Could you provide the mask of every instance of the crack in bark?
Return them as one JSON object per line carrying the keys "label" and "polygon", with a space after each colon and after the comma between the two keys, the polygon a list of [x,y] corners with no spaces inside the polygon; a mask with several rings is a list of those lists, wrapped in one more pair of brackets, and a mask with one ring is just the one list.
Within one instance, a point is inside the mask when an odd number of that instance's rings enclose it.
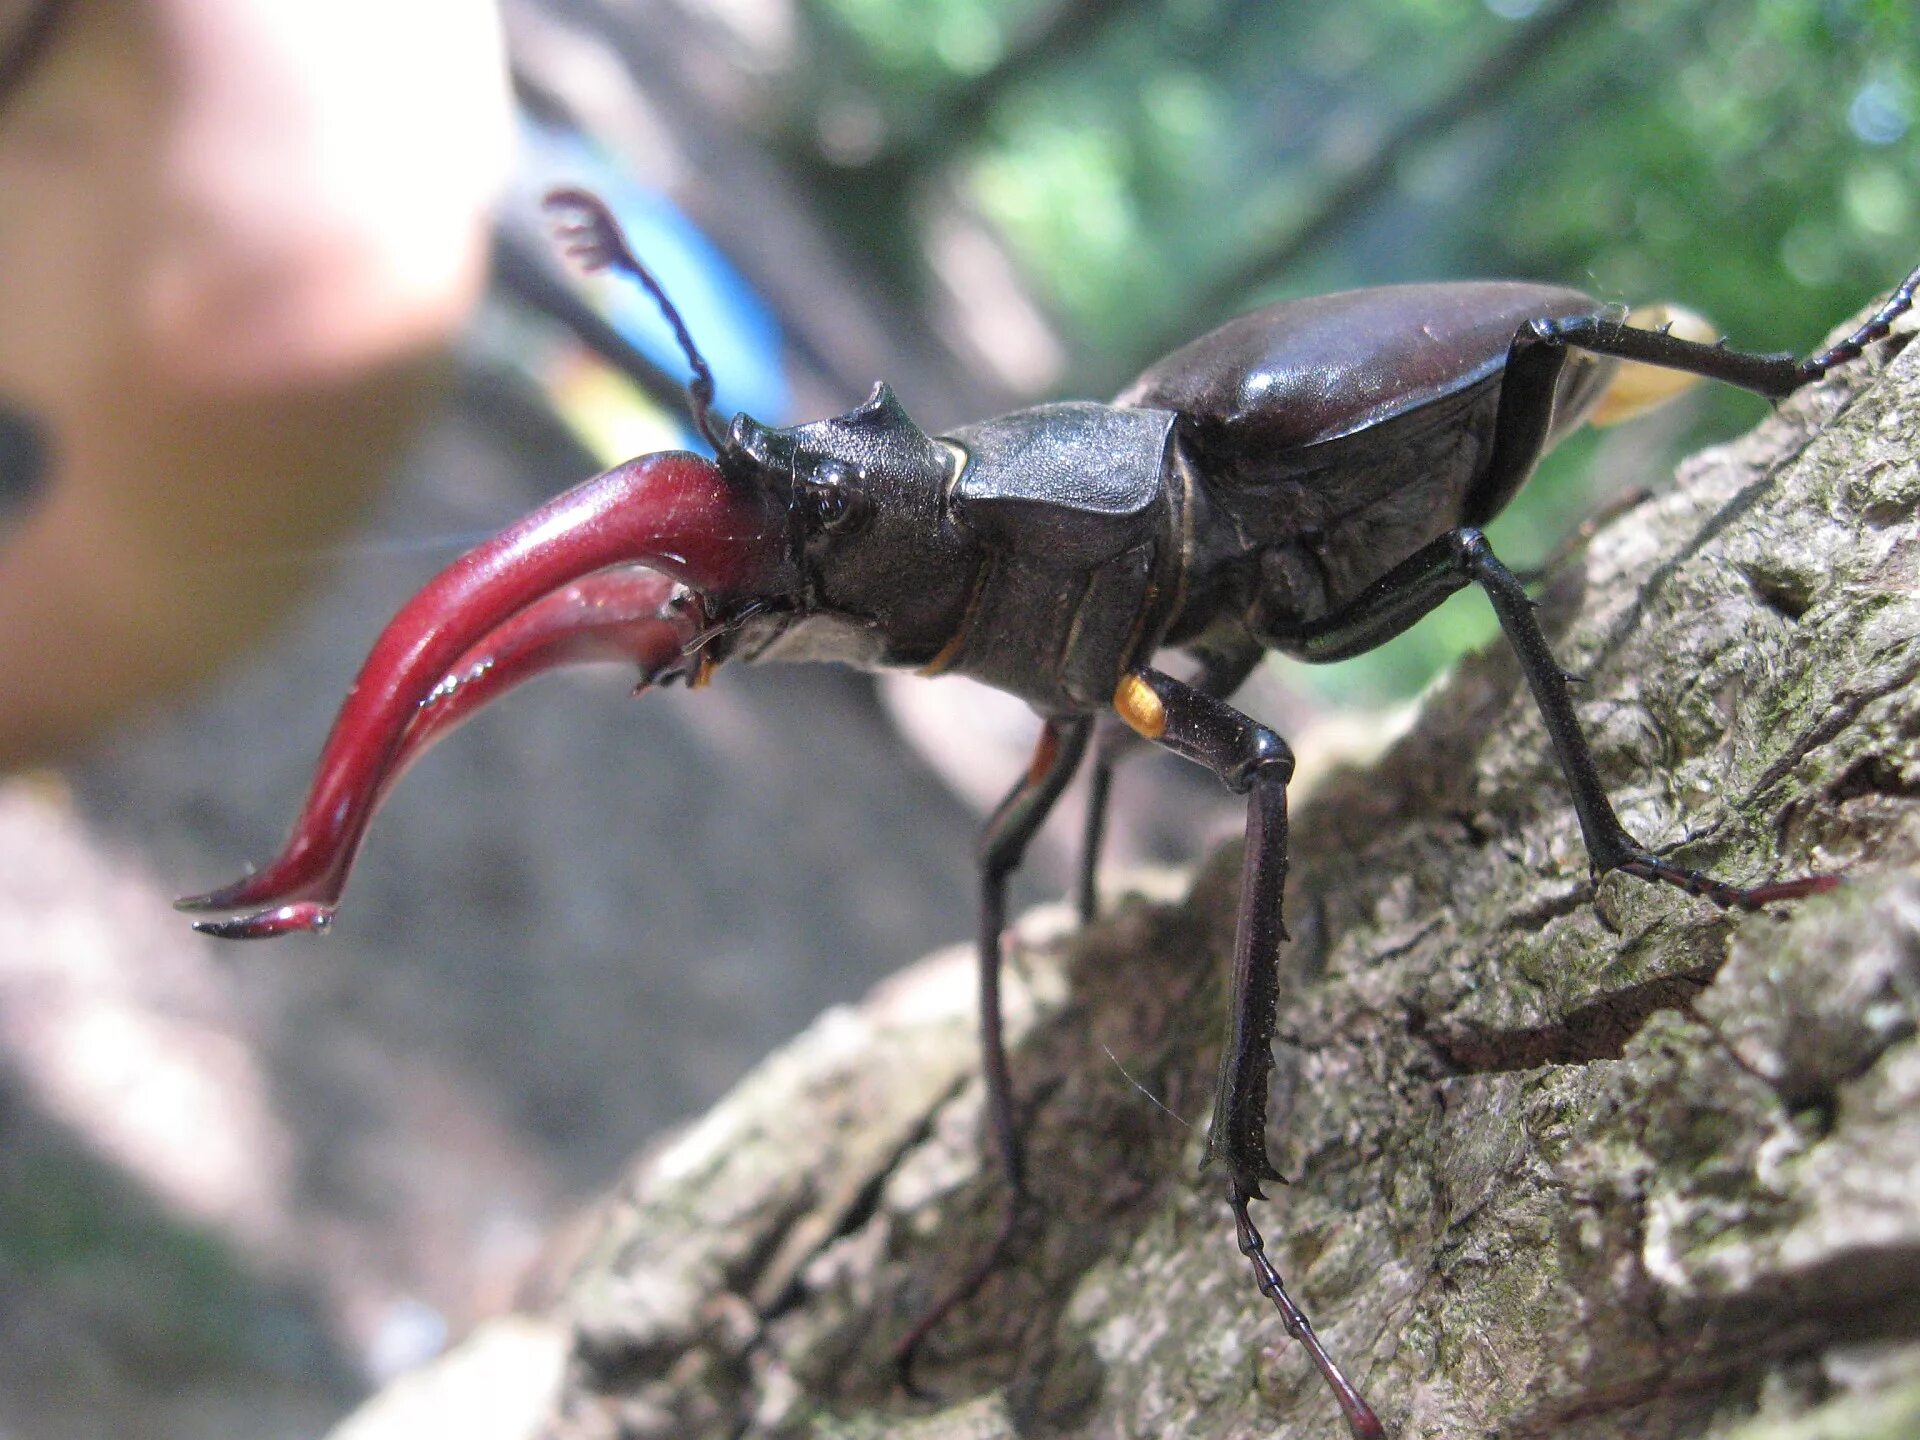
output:
{"label": "crack in bark", "polygon": [[[1838,1346],[1862,1346],[1920,1338],[1920,1300],[1890,1281],[1879,1294],[1848,1305],[1821,1304],[1793,1293],[1796,1287],[1784,1286],[1768,1307],[1771,1315],[1726,1327],[1710,1353],[1705,1347],[1714,1317],[1711,1312],[1693,1330],[1695,1342],[1685,1355],[1661,1362],[1651,1373],[1586,1390],[1575,1399],[1516,1418],[1506,1433],[1518,1440],[1561,1435],[1569,1424],[1604,1417],[1626,1418],[1621,1413],[1677,1397],[1721,1398],[1738,1384],[1754,1390],[1768,1377],[1797,1362],[1817,1362]],[[1912,1247],[1892,1246],[1850,1257],[1850,1263],[1890,1276],[1910,1275],[1920,1269],[1920,1255]],[[1671,1322],[1656,1327],[1664,1343],[1674,1338]],[[1622,1433],[1648,1433],[1637,1428]]]}
{"label": "crack in bark", "polygon": [[1920,799],[1920,777],[1910,778],[1901,772],[1886,755],[1876,753],[1862,758],[1849,767],[1828,790],[1828,797],[1836,806],[1869,795],[1900,799]]}
{"label": "crack in bark", "polygon": [[1738,567],[1755,596],[1766,609],[1792,624],[1800,622],[1816,601],[1816,593],[1807,577],[1768,572],[1755,565],[1749,564]]}
{"label": "crack in bark", "polygon": [[1579,913],[1582,909],[1594,903],[1596,891],[1591,879],[1586,879],[1569,888],[1550,893],[1508,912],[1500,921],[1499,928],[1505,932],[1537,932],[1553,921]]}
{"label": "crack in bark", "polygon": [[[1600,673],[1640,629],[1653,600],[1716,540],[1756,507],[1781,476],[1794,468],[1818,439],[1838,425],[1862,397],[1875,389],[1884,377],[1884,368],[1905,349],[1911,335],[1897,335],[1880,342],[1885,348],[1882,368],[1863,383],[1853,383],[1830,414],[1816,415],[1795,421],[1801,429],[1786,452],[1767,460],[1757,476],[1707,515],[1674,552],[1651,568],[1613,624],[1596,641],[1585,673],[1589,678]],[[1779,418],[1779,406],[1771,408],[1768,423]]]}
{"label": "crack in bark", "polygon": [[1910,688],[1920,676],[1920,661],[1900,669],[1883,684],[1869,687],[1843,689],[1821,720],[1795,738],[1794,742],[1764,770],[1747,792],[1749,804],[1764,795],[1787,778],[1798,765],[1815,751],[1842,735],[1869,705],[1896,692]]}
{"label": "crack in bark", "polygon": [[1576,1065],[1620,1058],[1627,1044],[1660,1010],[1686,1010],[1712,981],[1717,965],[1648,980],[1610,992],[1572,1010],[1559,1020],[1538,1026],[1503,1029],[1457,1026],[1428,1030],[1423,1037],[1456,1074],[1494,1074],[1530,1070],[1545,1065]]}

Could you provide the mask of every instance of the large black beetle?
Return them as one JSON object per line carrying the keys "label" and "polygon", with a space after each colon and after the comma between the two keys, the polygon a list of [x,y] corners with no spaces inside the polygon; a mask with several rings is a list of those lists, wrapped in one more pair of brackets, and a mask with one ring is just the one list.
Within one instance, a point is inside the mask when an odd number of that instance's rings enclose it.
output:
{"label": "large black beetle", "polygon": [[[1648,371],[1712,378],[1778,398],[1860,353],[1912,305],[1919,269],[1857,333],[1807,359],[1742,353],[1635,323],[1573,290],[1513,283],[1433,284],[1358,291],[1283,303],[1230,322],[1154,365],[1111,404],[1049,404],[930,437],[883,386],[846,415],[779,430],[739,415],[724,432],[711,417],[712,378],[672,309],[593,196],[567,190],[554,196],[571,250],[589,266],[619,266],[646,284],[675,323],[694,369],[691,407],[717,458],[674,452],[638,457],[558,497],[453,564],[407,604],[378,640],[328,738],[306,806],[283,853],[261,871],[182,906],[240,916],[200,922],[213,935],[249,939],[326,926],[377,802],[409,762],[484,703],[539,671],[579,660],[637,662],[643,683],[702,683],[723,660],[818,660],[969,675],[1027,700],[1046,720],[1035,761],[991,817],[981,845],[980,1022],[993,1133],[1010,1192],[999,1241],[903,1341],[903,1355],[985,1275],[1010,1233],[1024,1184],[1001,1026],[999,982],[1006,879],[1083,758],[1102,714],[1205,766],[1249,803],[1229,1026],[1208,1146],[1256,1280],[1328,1381],[1355,1436],[1383,1431],[1282,1285],[1247,1211],[1274,1173],[1264,1144],[1292,757],[1283,739],[1227,702],[1265,650],[1334,661],[1383,643],[1469,583],[1485,588],[1537,701],[1573,797],[1592,867],[1674,884],[1726,906],[1757,907],[1830,887],[1819,875],[1742,888],[1676,866],[1638,845],[1615,818],[1529,598],[1477,529],[1504,507],[1546,449]],[[1081,900],[1091,910],[1091,864],[1115,745],[1102,737]],[[1164,649],[1191,651],[1199,673],[1182,682],[1152,664]]]}

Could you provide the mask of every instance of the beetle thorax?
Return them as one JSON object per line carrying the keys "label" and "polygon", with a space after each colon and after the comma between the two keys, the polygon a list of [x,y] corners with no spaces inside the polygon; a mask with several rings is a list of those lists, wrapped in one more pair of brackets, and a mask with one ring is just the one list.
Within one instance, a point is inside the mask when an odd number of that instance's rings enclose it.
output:
{"label": "beetle thorax", "polygon": [[721,464],[784,493],[790,519],[792,591],[779,611],[744,636],[743,650],[755,659],[830,660],[865,668],[923,665],[937,654],[961,625],[979,557],[947,513],[947,495],[958,461],[914,423],[884,384],[863,405],[841,416],[786,429],[763,427],[743,416],[736,419]]}

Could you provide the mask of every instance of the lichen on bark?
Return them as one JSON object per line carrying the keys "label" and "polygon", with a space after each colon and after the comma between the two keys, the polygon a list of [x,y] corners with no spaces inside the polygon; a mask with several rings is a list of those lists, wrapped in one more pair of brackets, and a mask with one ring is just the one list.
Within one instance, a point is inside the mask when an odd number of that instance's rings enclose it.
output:
{"label": "lichen on bark", "polygon": [[[1611,875],[1593,887],[1564,788],[1514,662],[1498,649],[1464,664],[1430,694],[1412,731],[1374,766],[1332,777],[1297,814],[1269,1147],[1288,1181],[1257,1214],[1288,1282],[1397,1436],[1709,1437],[1750,1440],[1914,1433],[1920,1410],[1920,775],[1920,348],[1895,361],[1880,353],[1793,397],[1747,437],[1688,462],[1671,492],[1616,519],[1548,580],[1545,611],[1608,787],[1629,829],[1660,852],[1738,882],[1842,869],[1843,889],[1772,913],[1727,915],[1679,892]],[[1082,934],[1052,917],[1027,925],[1016,1072],[1036,1200],[1007,1262],[928,1342],[915,1398],[894,1383],[893,1342],[989,1242],[1000,1182],[982,1156],[966,955],[952,952],[903,975],[860,1011],[829,1015],[698,1125],[650,1154],[607,1207],[561,1308],[574,1327],[573,1363],[549,1433],[561,1437],[1330,1437],[1342,1432],[1328,1397],[1257,1295],[1235,1247],[1217,1175],[1198,1173],[1233,924],[1238,859],[1229,846],[1179,899],[1128,898]]]}

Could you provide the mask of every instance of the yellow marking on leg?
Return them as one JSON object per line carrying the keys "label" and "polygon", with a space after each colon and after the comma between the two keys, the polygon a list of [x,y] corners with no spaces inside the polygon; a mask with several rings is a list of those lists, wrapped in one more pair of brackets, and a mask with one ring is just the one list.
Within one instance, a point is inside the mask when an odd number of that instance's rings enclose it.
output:
{"label": "yellow marking on leg", "polygon": [[1148,682],[1136,674],[1127,674],[1118,684],[1113,699],[1114,709],[1131,728],[1148,740],[1157,741],[1165,734],[1166,716],[1164,703]]}

